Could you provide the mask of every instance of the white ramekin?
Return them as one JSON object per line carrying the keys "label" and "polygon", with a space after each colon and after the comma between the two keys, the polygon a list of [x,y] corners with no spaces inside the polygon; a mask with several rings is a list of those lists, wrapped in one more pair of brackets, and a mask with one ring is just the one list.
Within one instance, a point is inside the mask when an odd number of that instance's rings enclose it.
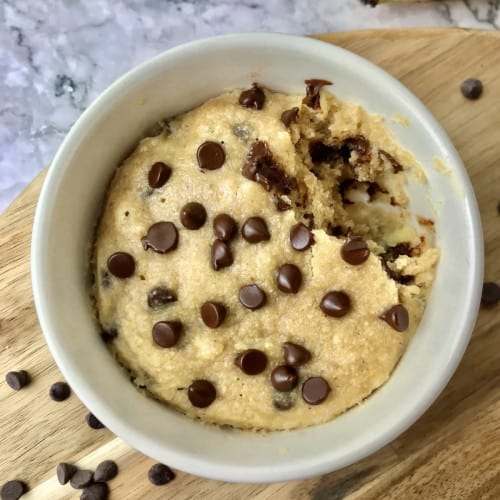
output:
{"label": "white ramekin", "polygon": [[[217,37],[187,44],[168,51],[137,67],[109,87],[83,114],[66,137],[49,170],[37,207],[32,240],[32,281],[37,312],[46,340],[59,368],[83,403],[113,432],[141,452],[174,467],[201,476],[228,481],[267,482],[305,478],[338,469],[360,459],[384,446],[411,425],[431,404],[446,385],[462,357],[476,319],[483,268],[482,234],[477,204],[465,169],[449,138],[423,104],[398,81],[373,64],[341,48],[307,38],[273,34],[246,34]],[[198,423],[138,393],[122,369],[113,361],[95,331],[87,287],[88,251],[102,199],[115,167],[151,124],[162,118],[181,113],[226,90],[247,85],[254,81],[283,92],[303,93],[306,78],[324,78],[334,82],[333,90],[341,99],[352,100],[388,118],[398,112],[410,119],[409,128],[387,121],[402,145],[412,151],[425,168],[428,185],[411,184],[411,201],[415,211],[436,220],[437,242],[443,252],[429,304],[417,333],[390,380],[364,402],[328,424],[295,431],[260,434],[218,428]],[[435,156],[442,158],[450,172],[445,175],[432,164]]]}

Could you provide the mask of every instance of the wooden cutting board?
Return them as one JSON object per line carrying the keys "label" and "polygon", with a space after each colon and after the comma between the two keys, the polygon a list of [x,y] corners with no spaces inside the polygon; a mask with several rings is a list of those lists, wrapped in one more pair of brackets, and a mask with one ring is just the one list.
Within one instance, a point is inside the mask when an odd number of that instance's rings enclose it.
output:
{"label": "wooden cutting board", "polygon": [[[315,479],[269,485],[230,484],[207,480],[179,472],[176,479],[166,486],[154,487],[147,481],[147,471],[153,461],[134,451],[107,430],[92,430],[85,423],[86,410],[74,395],[68,400],[57,404],[48,398],[49,385],[62,378],[47,349],[36,318],[31,291],[29,261],[31,228],[35,206],[44,175],[43,171],[0,217],[0,468],[0,483],[16,478],[26,480],[31,490],[24,498],[40,500],[76,499],[80,494],[68,486],[60,486],[55,479],[55,466],[62,461],[75,462],[82,467],[94,469],[102,459],[115,459],[120,467],[120,474],[111,482],[112,500],[139,499],[312,499],[316,500],[353,499],[499,499],[500,492],[500,306],[481,311],[473,337],[462,362],[445,391],[419,421],[392,443],[370,457],[342,470]],[[343,46],[372,60],[401,80],[426,104],[445,127],[467,166],[479,201],[484,229],[486,256],[485,275],[487,280],[500,281],[500,216],[496,211],[500,198],[500,33],[457,30],[410,30],[326,34],[318,38]],[[3,380],[3,372],[26,368],[34,378],[32,384],[19,392],[12,391]],[[484,96],[477,102],[466,101],[459,92],[460,83],[467,77],[479,77],[485,84]]]}

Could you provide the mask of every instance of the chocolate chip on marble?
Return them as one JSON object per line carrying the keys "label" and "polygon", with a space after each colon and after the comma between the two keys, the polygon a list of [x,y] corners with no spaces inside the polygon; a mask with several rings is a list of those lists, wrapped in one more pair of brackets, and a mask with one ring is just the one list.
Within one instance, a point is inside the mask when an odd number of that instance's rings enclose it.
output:
{"label": "chocolate chip on marble", "polygon": [[298,251],[304,251],[308,249],[314,242],[314,237],[312,232],[302,223],[296,223],[290,230],[290,243],[293,248]]}
{"label": "chocolate chip on marble", "polygon": [[173,222],[163,221],[154,224],[148,229],[147,233],[141,240],[144,250],[148,250],[149,248],[158,253],[166,253],[177,248],[178,240],[178,232]]}
{"label": "chocolate chip on marble", "polygon": [[208,327],[212,328],[216,328],[220,326],[224,320],[226,316],[226,309],[224,305],[220,303],[208,301],[201,306],[200,311],[201,316],[203,321]]}
{"label": "chocolate chip on marble", "polygon": [[173,303],[177,301],[177,296],[174,291],[166,287],[159,286],[159,287],[154,288],[148,293],[147,302],[149,307],[153,309],[158,309],[170,303]]}
{"label": "chocolate chip on marble", "polygon": [[203,170],[215,170],[220,168],[224,164],[225,160],[225,152],[223,148],[219,143],[211,141],[206,141],[200,145],[197,151],[197,159],[199,167]]}
{"label": "chocolate chip on marble", "polygon": [[462,82],[460,89],[464,97],[470,100],[476,100],[480,98],[482,94],[483,90],[483,86],[482,82],[478,79],[474,78],[469,78]]}
{"label": "chocolate chip on marble", "polygon": [[225,242],[228,242],[232,240],[236,234],[237,230],[237,226],[236,222],[232,217],[227,214],[222,213],[216,216],[213,221],[213,228],[215,236],[219,239]]}
{"label": "chocolate chip on marble", "polygon": [[112,328],[110,329],[101,331],[100,334],[101,340],[106,344],[111,342],[116,339],[118,335],[118,331],[116,329]]}
{"label": "chocolate chip on marble", "polygon": [[66,400],[70,396],[71,390],[68,384],[64,382],[56,382],[50,387],[49,394],[50,398],[54,401],[59,402]]}
{"label": "chocolate chip on marble", "polygon": [[171,168],[163,162],[155,162],[151,167],[148,173],[148,183],[151,188],[159,188],[165,185],[169,179],[171,174]]}
{"label": "chocolate chip on marble", "polygon": [[409,324],[409,315],[407,309],[401,304],[397,304],[382,313],[379,318],[383,320],[391,326],[395,330],[399,332],[403,332],[408,328]]}
{"label": "chocolate chip on marble", "polygon": [[18,500],[22,495],[28,491],[28,488],[25,482],[18,480],[12,480],[5,483],[2,487],[0,491],[0,496],[2,500]]}
{"label": "chocolate chip on marble", "polygon": [[223,268],[231,266],[233,262],[233,256],[229,245],[220,239],[216,239],[212,244],[211,249],[211,263],[214,270],[219,270]]}
{"label": "chocolate chip on marble", "polygon": [[326,80],[320,79],[311,79],[305,80],[306,86],[306,96],[304,97],[302,103],[313,109],[320,109],[320,91],[323,86],[332,85],[332,82]]}
{"label": "chocolate chip on marble", "polygon": [[164,348],[168,348],[172,347],[177,344],[181,334],[182,330],[182,323],[178,321],[160,321],[155,323],[152,330],[152,336],[155,343],[159,346]]}
{"label": "chocolate chip on marble", "polygon": [[292,123],[296,122],[298,115],[299,111],[299,107],[293,107],[292,109],[286,110],[282,113],[280,118],[282,123],[288,128]]}
{"label": "chocolate chip on marble", "polygon": [[214,386],[209,380],[199,379],[192,382],[192,383],[188,388],[188,398],[193,406],[200,408],[206,408],[212,404],[216,397],[216,390]]}
{"label": "chocolate chip on marble", "polygon": [[80,495],[80,500],[107,500],[109,497],[109,487],[106,483],[102,482],[100,483],[95,483],[85,487],[82,492],[81,497]]}
{"label": "chocolate chip on marble", "polygon": [[251,88],[243,91],[240,95],[239,100],[239,104],[244,107],[256,110],[260,110],[263,106],[265,101],[265,95],[262,89],[254,82]]}
{"label": "chocolate chip on marble", "polygon": [[296,265],[292,264],[284,264],[278,268],[276,276],[276,281],[278,289],[285,293],[289,293],[296,294],[300,288],[302,281],[302,274],[300,270]]}
{"label": "chocolate chip on marble", "polygon": [[284,392],[289,391],[293,389],[297,386],[298,382],[298,376],[297,372],[294,367],[288,366],[279,366],[274,368],[271,374],[271,382],[273,386],[277,391]]}
{"label": "chocolate chip on marble", "polygon": [[207,216],[206,210],[203,205],[197,202],[190,202],[185,205],[181,210],[180,214],[180,218],[183,225],[188,229],[192,230],[196,230],[202,227],[205,223]]}
{"label": "chocolate chip on marble", "polygon": [[493,282],[485,282],[483,285],[481,299],[481,305],[484,307],[490,307],[496,305],[500,300],[500,286]]}
{"label": "chocolate chip on marble", "polygon": [[311,354],[309,350],[298,344],[290,342],[286,342],[283,344],[284,360],[286,365],[294,367],[298,367],[308,362],[311,358]]}
{"label": "chocolate chip on marble", "polygon": [[324,295],[321,301],[320,306],[321,309],[326,315],[339,318],[345,315],[350,311],[351,307],[351,301],[349,296],[345,292],[339,291],[331,291]]}
{"label": "chocolate chip on marble", "polygon": [[329,384],[324,378],[320,377],[311,377],[304,382],[302,386],[302,396],[305,402],[311,405],[316,405],[320,404],[325,401],[329,394],[331,390]]}
{"label": "chocolate chip on marble", "polygon": [[344,243],[341,248],[341,255],[344,261],[350,264],[355,266],[360,265],[366,261],[370,255],[370,251],[367,244],[365,240],[360,237],[354,236],[350,236]]}
{"label": "chocolate chip on marble", "polygon": [[133,275],[135,271],[135,262],[133,257],[129,254],[125,252],[116,252],[108,257],[107,264],[108,270],[115,276],[119,278],[124,279],[129,277]]}
{"label": "chocolate chip on marble", "polygon": [[77,470],[71,478],[70,483],[71,487],[75,489],[82,489],[87,486],[92,482],[93,478],[93,472],[89,470]]}
{"label": "chocolate chip on marble", "polygon": [[6,382],[13,390],[18,391],[24,387],[29,384],[30,380],[29,374],[24,370],[17,371],[11,371],[6,374],[5,379]]}
{"label": "chocolate chip on marble", "polygon": [[86,416],[85,418],[87,423],[89,427],[95,430],[97,430],[105,428],[104,424],[92,413],[90,411]]}
{"label": "chocolate chip on marble", "polygon": [[259,350],[255,349],[250,349],[238,354],[235,359],[235,365],[239,367],[245,374],[250,375],[256,375],[262,373],[266,369],[267,363],[267,357],[265,353]]}
{"label": "chocolate chip on marble", "polygon": [[118,472],[118,467],[116,463],[112,460],[106,460],[100,463],[99,463],[94,473],[93,480],[96,482],[106,482],[111,480],[117,476]]}
{"label": "chocolate chip on marble", "polygon": [[59,463],[56,469],[56,473],[58,480],[61,485],[64,485],[71,479],[78,469],[75,465],[67,463]]}
{"label": "chocolate chip on marble", "polygon": [[258,286],[254,284],[241,287],[239,293],[239,300],[242,305],[247,308],[253,311],[258,309],[262,307],[266,304],[267,298],[266,293]]}
{"label": "chocolate chip on marble", "polygon": [[270,235],[268,227],[266,222],[263,218],[259,217],[249,217],[244,223],[241,229],[241,233],[243,237],[247,242],[252,243],[258,243],[262,241],[267,241],[270,239]]}

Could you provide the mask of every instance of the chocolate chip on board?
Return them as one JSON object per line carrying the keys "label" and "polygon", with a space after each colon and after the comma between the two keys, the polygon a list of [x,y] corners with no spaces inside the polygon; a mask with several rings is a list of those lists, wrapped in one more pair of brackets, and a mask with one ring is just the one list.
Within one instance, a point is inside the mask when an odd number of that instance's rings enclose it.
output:
{"label": "chocolate chip on board", "polygon": [[93,478],[93,472],[89,470],[77,470],[71,478],[70,483],[71,487],[75,489],[82,489],[87,486],[92,482]]}
{"label": "chocolate chip on board", "polygon": [[493,282],[485,282],[482,289],[481,304],[484,307],[492,307],[500,301],[500,286]]}
{"label": "chocolate chip on board", "polygon": [[469,78],[462,82],[460,89],[464,97],[470,100],[476,100],[480,98],[482,94],[483,90],[483,86],[482,82],[478,79],[474,78]]}
{"label": "chocolate chip on board", "polygon": [[80,500],[107,500],[109,497],[109,486],[105,483],[94,483],[84,488],[80,497]]}
{"label": "chocolate chip on board", "polygon": [[216,390],[214,386],[210,381],[203,379],[199,379],[193,381],[188,388],[188,398],[193,406],[200,408],[206,408],[212,404],[216,397]]}
{"label": "chocolate chip on board", "polygon": [[240,95],[239,100],[239,104],[244,107],[256,110],[260,110],[263,106],[265,101],[265,95],[262,89],[254,82],[251,88],[243,91]]}
{"label": "chocolate chip on board", "polygon": [[97,418],[93,413],[89,412],[86,416],[85,418],[87,423],[89,427],[96,430],[105,428],[104,424],[98,419]]}
{"label": "chocolate chip on board", "polygon": [[161,221],[150,226],[145,236],[141,238],[141,240],[144,250],[148,250],[149,248],[158,253],[166,253],[177,248],[178,240],[178,234],[176,226],[172,222],[166,221]]}
{"label": "chocolate chip on board", "polygon": [[325,401],[329,394],[331,390],[329,384],[324,378],[320,377],[311,377],[304,382],[302,386],[302,396],[305,402],[311,405],[316,405],[320,404]]}
{"label": "chocolate chip on board", "polygon": [[158,486],[167,484],[175,478],[174,472],[167,466],[160,463],[152,465],[148,472],[148,478],[151,483]]}
{"label": "chocolate chip on board", "polygon": [[211,141],[206,141],[200,145],[197,151],[197,159],[199,167],[203,170],[215,170],[220,168],[224,164],[225,160],[225,152],[223,148],[219,143]]}
{"label": "chocolate chip on board", "polygon": [[61,485],[64,485],[71,479],[78,469],[75,465],[67,463],[59,463],[56,470],[57,479]]}
{"label": "chocolate chip on board", "polygon": [[106,482],[111,480],[117,476],[118,472],[118,467],[116,463],[112,460],[106,460],[98,464],[94,473],[93,480],[96,482]]}
{"label": "chocolate chip on board", "polygon": [[18,500],[22,495],[28,491],[28,487],[23,481],[17,480],[12,480],[5,483],[2,487],[0,491],[0,496],[1,500]]}
{"label": "chocolate chip on board", "polygon": [[325,294],[320,304],[320,307],[324,314],[328,316],[339,318],[345,315],[350,311],[351,307],[351,303],[350,298],[345,292],[339,291],[332,291]]}
{"label": "chocolate chip on board", "polygon": [[49,394],[50,398],[54,401],[60,402],[66,400],[70,396],[71,390],[68,384],[64,382],[56,382],[50,387]]}
{"label": "chocolate chip on board", "polygon": [[6,383],[14,390],[18,391],[24,387],[29,384],[30,380],[29,374],[24,370],[17,371],[11,371],[6,374],[5,379]]}

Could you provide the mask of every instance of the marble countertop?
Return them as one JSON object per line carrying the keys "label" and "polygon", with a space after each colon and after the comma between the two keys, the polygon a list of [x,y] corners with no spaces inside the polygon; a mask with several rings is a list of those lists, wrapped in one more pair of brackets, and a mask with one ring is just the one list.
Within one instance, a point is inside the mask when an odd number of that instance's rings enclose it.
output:
{"label": "marble countertop", "polygon": [[500,0],[462,0],[406,5],[380,5],[373,9],[353,0],[146,0],[142,2],[131,0],[47,0],[40,2],[25,0],[0,0],[0,71],[3,76],[0,83],[0,212],[4,209],[31,180],[41,168],[49,163],[67,131],[92,100],[115,79],[135,65],[168,48],[190,40],[228,32],[271,31],[299,34],[374,28],[407,27],[440,27],[453,26],[488,29],[500,29]]}

